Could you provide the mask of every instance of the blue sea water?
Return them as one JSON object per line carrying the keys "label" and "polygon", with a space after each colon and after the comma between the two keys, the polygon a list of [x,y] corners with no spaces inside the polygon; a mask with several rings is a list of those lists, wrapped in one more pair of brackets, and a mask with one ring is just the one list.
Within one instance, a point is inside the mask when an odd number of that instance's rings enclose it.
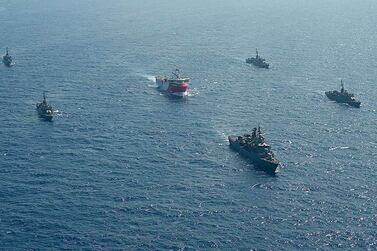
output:
{"label": "blue sea water", "polygon": [[[8,46],[16,64],[13,68],[0,67],[0,250],[209,250],[334,250],[377,250],[377,176],[375,170],[377,159],[376,142],[377,92],[377,2],[373,0],[291,0],[287,1],[225,0],[184,1],[152,0],[79,0],[52,1],[48,0],[0,0],[1,51]],[[259,122],[282,164],[281,172],[276,177],[264,173],[229,149],[226,136],[250,131]],[[158,93],[152,76],[168,73],[178,67],[192,78],[190,96],[183,100],[174,100]],[[342,77],[347,88],[362,101],[362,109],[356,109],[329,101],[324,95],[324,91],[338,88]],[[41,100],[43,91],[47,91],[47,98],[60,113],[53,122],[40,121],[35,110],[35,103]],[[244,63],[245,58],[253,55],[256,47],[271,64],[271,70],[257,69]]]}

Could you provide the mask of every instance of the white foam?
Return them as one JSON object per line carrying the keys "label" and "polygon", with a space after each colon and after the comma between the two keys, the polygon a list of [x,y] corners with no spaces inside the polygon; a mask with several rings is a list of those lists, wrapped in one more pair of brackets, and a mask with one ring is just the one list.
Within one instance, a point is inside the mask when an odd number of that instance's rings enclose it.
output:
{"label": "white foam", "polygon": [[150,81],[154,82],[155,83],[156,83],[156,79],[155,76],[149,75],[143,75],[141,76],[149,80]]}
{"label": "white foam", "polygon": [[342,150],[347,149],[349,149],[349,147],[345,146],[343,147],[333,147],[328,150],[331,151],[338,149]]}
{"label": "white foam", "polygon": [[189,89],[188,92],[188,96],[190,96],[190,97],[199,95],[199,91],[195,88],[191,89]]}

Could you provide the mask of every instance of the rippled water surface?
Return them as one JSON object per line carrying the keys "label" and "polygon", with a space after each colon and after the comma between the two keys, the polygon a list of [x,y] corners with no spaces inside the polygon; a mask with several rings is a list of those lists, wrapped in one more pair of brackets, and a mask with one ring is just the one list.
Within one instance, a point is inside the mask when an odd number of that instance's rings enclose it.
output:
{"label": "rippled water surface", "polygon": [[[377,2],[373,0],[357,1],[353,0],[227,1],[223,0],[187,1],[118,0],[100,1],[0,0],[1,51],[8,45],[17,65],[11,68],[0,66],[0,241],[3,250],[93,249],[98,250],[152,250],[237,249],[244,250],[377,249],[377,244],[376,122],[377,72]],[[281,172],[275,176],[267,175],[229,149],[225,136],[249,131],[260,122],[282,165]],[[184,100],[175,100],[159,94],[152,76],[168,73],[177,66],[192,78],[190,96]],[[324,95],[324,91],[337,88],[342,77],[348,89],[362,101],[362,109],[357,109],[331,102]],[[34,107],[45,89],[49,101],[60,113],[53,122],[40,121]],[[254,54],[255,47],[271,63],[271,70],[261,70],[245,64],[243,59]]]}

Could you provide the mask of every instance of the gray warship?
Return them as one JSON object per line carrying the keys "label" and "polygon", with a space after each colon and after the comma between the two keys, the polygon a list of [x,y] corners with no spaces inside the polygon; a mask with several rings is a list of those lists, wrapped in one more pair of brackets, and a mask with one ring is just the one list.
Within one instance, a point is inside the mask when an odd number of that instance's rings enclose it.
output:
{"label": "gray warship", "polygon": [[39,116],[44,119],[50,121],[54,118],[53,117],[54,114],[52,106],[48,104],[46,98],[45,93],[43,93],[43,100],[41,103],[37,103],[36,106],[37,111]]}
{"label": "gray warship", "polygon": [[250,160],[256,167],[262,169],[267,172],[272,174],[276,173],[279,165],[279,161],[275,158],[274,154],[271,150],[271,146],[266,143],[264,138],[261,132],[260,125],[258,128],[254,128],[251,135],[249,134],[245,134],[242,136],[228,136],[229,143],[231,148]]}
{"label": "gray warship", "polygon": [[5,66],[6,65],[7,67],[11,67],[12,66],[12,62],[13,60],[11,56],[9,54],[8,48],[6,48],[6,53],[3,57],[2,60]]}
{"label": "gray warship", "polygon": [[256,66],[260,68],[264,68],[268,69],[269,68],[269,64],[265,61],[265,59],[259,56],[258,51],[256,48],[256,57],[248,58],[246,59],[246,63],[255,65]]}
{"label": "gray warship", "polygon": [[350,93],[346,90],[344,89],[344,85],[342,79],[341,82],[341,88],[340,92],[336,90],[332,91],[329,91],[325,92],[326,96],[331,100],[335,101],[339,103],[346,103],[351,106],[353,107],[360,108],[361,104],[361,102],[356,100],[354,96],[354,94]]}

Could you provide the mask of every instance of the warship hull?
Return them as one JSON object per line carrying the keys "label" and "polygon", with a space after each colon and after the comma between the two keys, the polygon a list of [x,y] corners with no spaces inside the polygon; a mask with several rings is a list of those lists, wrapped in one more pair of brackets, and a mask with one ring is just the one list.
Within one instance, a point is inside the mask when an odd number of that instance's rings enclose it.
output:
{"label": "warship hull", "polygon": [[48,115],[40,114],[39,117],[44,120],[47,121],[52,121],[53,120],[53,116],[52,115]]}
{"label": "warship hull", "polygon": [[52,110],[48,110],[41,108],[41,103],[36,105],[36,109],[38,113],[38,116],[42,119],[48,121],[52,121],[53,117],[53,115],[54,115]]}
{"label": "warship hull", "polygon": [[264,62],[261,62],[254,58],[248,58],[247,60],[246,58],[246,63],[251,64],[252,64],[257,67],[262,68],[269,69],[269,64]]}
{"label": "warship hull", "polygon": [[361,102],[354,100],[348,100],[350,99],[339,95],[337,95],[332,92],[325,92],[326,95],[329,99],[334,101],[338,103],[345,103],[351,106],[356,108],[360,108],[361,104]]}
{"label": "warship hull", "polygon": [[52,121],[53,117],[53,114],[46,113],[43,111],[37,109],[38,115],[41,119],[48,121]]}
{"label": "warship hull", "polygon": [[266,159],[261,158],[258,154],[244,150],[240,145],[237,140],[237,136],[229,136],[228,138],[230,146],[230,148],[237,152],[244,157],[250,160],[256,167],[261,169],[268,173],[274,174],[279,171],[278,170],[279,163],[275,161],[271,161]]}
{"label": "warship hull", "polygon": [[12,66],[12,61],[5,58],[5,55],[2,60],[2,62],[3,62],[5,66],[10,67]]}
{"label": "warship hull", "polygon": [[188,95],[189,81],[189,79],[177,79],[179,80],[173,79],[169,79],[161,77],[156,77],[156,81],[158,88],[158,90],[169,95],[176,97],[184,97]]}

